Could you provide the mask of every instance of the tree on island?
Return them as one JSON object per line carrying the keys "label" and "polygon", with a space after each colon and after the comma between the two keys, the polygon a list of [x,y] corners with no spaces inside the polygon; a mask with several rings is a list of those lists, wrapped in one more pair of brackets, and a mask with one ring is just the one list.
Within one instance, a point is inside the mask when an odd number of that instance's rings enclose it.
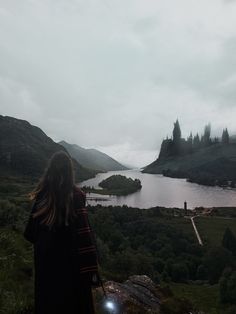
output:
{"label": "tree on island", "polygon": [[127,178],[126,176],[118,175],[112,175],[99,183],[99,186],[107,190],[108,193],[118,195],[127,195],[135,192],[142,188],[141,181],[138,179]]}
{"label": "tree on island", "polygon": [[225,144],[229,144],[229,134],[227,128],[225,129],[223,129],[222,136],[222,143]]}

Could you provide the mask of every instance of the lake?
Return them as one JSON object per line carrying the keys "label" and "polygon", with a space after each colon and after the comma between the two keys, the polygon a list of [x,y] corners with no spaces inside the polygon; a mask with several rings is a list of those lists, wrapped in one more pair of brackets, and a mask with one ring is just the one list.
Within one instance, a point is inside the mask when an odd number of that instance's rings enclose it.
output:
{"label": "lake", "polygon": [[157,206],[172,207],[183,207],[184,201],[187,201],[188,208],[192,209],[199,206],[209,207],[230,206],[236,206],[236,189],[229,188],[213,187],[204,186],[188,182],[184,179],[169,178],[158,174],[149,174],[143,173],[139,170],[125,170],[123,171],[110,171],[106,173],[99,173],[95,178],[84,181],[80,184],[80,187],[84,185],[98,187],[98,183],[114,174],[120,174],[134,179],[136,178],[141,180],[142,188],[141,190],[127,196],[107,196],[90,193],[92,194],[87,193],[87,197],[98,197],[99,201],[89,200],[88,203],[92,205],[98,203],[106,206],[111,205],[126,205],[131,207],[148,208]]}

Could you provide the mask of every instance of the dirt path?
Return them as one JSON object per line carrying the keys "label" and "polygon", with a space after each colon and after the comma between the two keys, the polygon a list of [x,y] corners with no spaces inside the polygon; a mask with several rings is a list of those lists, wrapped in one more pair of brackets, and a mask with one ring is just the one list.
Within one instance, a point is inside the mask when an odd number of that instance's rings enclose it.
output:
{"label": "dirt path", "polygon": [[201,246],[203,246],[203,243],[200,236],[194,221],[194,218],[197,216],[194,216],[190,218],[192,223],[193,228],[196,235],[198,241]]}

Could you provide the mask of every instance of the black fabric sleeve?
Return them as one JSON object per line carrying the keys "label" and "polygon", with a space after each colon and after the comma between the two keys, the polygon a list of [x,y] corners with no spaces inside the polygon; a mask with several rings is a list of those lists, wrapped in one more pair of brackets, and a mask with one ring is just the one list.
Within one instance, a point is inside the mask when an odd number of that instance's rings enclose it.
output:
{"label": "black fabric sleeve", "polygon": [[26,225],[23,235],[24,235],[25,239],[32,243],[35,243],[37,235],[38,225],[38,220],[37,218],[33,218],[33,213],[35,212],[36,208],[36,203],[35,201],[31,209],[31,213],[30,214],[27,222]]}

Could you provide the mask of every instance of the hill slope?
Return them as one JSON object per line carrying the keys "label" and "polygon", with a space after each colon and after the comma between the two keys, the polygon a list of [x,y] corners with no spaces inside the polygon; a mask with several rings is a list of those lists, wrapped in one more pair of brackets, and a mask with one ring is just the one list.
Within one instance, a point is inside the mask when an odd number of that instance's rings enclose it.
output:
{"label": "hill slope", "polygon": [[144,168],[143,172],[150,173],[163,173],[168,176],[189,178],[194,177],[201,175],[212,177],[219,179],[232,180],[236,180],[236,143],[230,143],[226,145],[224,144],[218,143],[202,149],[196,152],[182,156],[172,156],[163,158],[159,158]]}
{"label": "hill slope", "polygon": [[64,141],[62,141],[58,143],[63,146],[69,152],[71,156],[77,160],[82,166],[92,169],[103,171],[125,170],[127,169],[126,167],[122,165],[112,158],[104,153],[101,152],[95,149],[86,149],[79,146],[75,144],[70,144]]}
{"label": "hill slope", "polygon": [[[28,175],[34,177],[40,176],[45,168],[50,157],[56,152],[61,150],[66,151],[64,147],[56,143],[39,128],[30,124],[28,121],[0,115],[0,170],[2,175]],[[95,176],[96,172],[93,170],[87,169],[83,167],[75,160],[73,160],[75,169],[76,179],[81,181]]]}

